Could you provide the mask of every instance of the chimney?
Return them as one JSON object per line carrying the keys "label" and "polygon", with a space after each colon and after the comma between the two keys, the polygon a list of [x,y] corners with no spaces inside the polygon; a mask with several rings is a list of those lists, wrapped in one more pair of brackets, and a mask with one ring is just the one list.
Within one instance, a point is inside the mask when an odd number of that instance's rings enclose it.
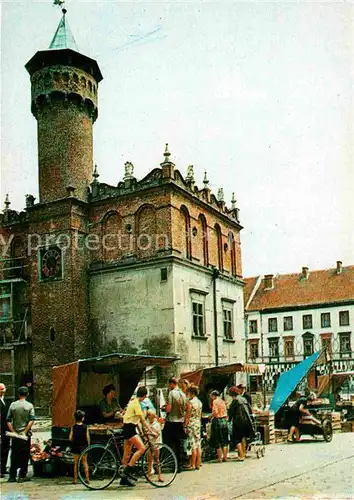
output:
{"label": "chimney", "polygon": [[307,280],[309,277],[309,268],[307,267],[302,267],[302,270],[301,279],[303,279]]}
{"label": "chimney", "polygon": [[274,276],[273,274],[269,274],[264,276],[264,282],[265,286],[264,288],[269,290],[274,288]]}
{"label": "chimney", "polygon": [[336,273],[338,274],[342,273],[342,261],[337,261],[336,264]]}

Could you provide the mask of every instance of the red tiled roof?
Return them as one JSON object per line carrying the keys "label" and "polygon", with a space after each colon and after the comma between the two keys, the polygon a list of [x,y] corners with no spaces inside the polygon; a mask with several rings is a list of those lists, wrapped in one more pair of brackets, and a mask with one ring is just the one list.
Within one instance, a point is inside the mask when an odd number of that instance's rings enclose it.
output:
{"label": "red tiled roof", "polygon": [[[274,289],[265,289],[265,283],[263,278],[247,310],[253,311],[282,308],[297,307],[354,301],[354,266],[342,267],[342,272],[337,274],[336,269],[331,269],[316,271],[310,271],[308,279],[304,279],[300,273],[295,274],[277,275],[274,278]],[[246,284],[244,288],[244,299],[245,307],[258,278],[245,278]]]}
{"label": "red tiled roof", "polygon": [[252,277],[250,278],[244,279],[245,283],[245,285],[243,289],[244,297],[244,306],[246,309],[246,306],[253,290],[257,282],[258,278],[259,277]]}

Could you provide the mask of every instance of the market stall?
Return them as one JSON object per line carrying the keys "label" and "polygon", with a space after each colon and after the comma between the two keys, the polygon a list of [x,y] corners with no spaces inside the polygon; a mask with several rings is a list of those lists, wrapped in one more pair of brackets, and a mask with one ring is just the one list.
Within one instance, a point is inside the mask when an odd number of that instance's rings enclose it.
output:
{"label": "market stall", "polygon": [[[351,393],[350,388],[354,379],[354,371],[348,371],[344,372],[333,372],[333,373],[320,376],[318,382],[318,396],[325,397],[329,399],[337,411],[345,413],[346,419],[348,421],[354,421],[354,394]],[[348,388],[347,394],[343,388],[346,383]]]}
{"label": "market stall", "polygon": [[210,391],[217,390],[222,393],[225,389],[225,388],[230,386],[235,382],[234,378],[236,373],[244,373],[250,375],[257,375],[262,376],[265,370],[265,365],[237,363],[205,368],[201,368],[194,371],[181,373],[181,379],[188,381],[188,383],[197,385],[200,391],[199,396],[203,404],[203,411],[208,412],[210,408],[209,395]]}
{"label": "market stall", "polygon": [[53,394],[52,431],[52,440],[54,445],[64,446],[68,444],[68,438],[70,429],[73,424],[73,415],[76,409],[84,410],[86,414],[85,422],[89,427],[92,442],[101,441],[100,436],[106,436],[108,428],[114,428],[115,422],[102,423],[99,408],[99,404],[102,399],[102,388],[108,384],[114,384],[117,390],[117,395],[121,408],[125,407],[133,394],[136,387],[142,378],[146,368],[151,366],[168,367],[175,361],[176,357],[155,357],[143,355],[135,355],[114,353],[107,355],[80,360],[53,368]]}

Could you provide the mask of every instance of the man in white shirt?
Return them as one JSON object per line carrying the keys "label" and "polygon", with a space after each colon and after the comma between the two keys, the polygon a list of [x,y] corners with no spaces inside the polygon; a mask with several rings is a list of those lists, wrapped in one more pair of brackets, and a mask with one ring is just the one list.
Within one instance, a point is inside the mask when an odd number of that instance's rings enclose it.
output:
{"label": "man in white shirt", "polygon": [[167,415],[165,426],[163,432],[163,438],[165,443],[172,448],[175,453],[178,463],[178,472],[181,472],[182,468],[182,442],[185,437],[184,428],[184,418],[186,407],[186,395],[179,389],[177,378],[173,377],[169,381],[169,388],[168,401],[165,408]]}
{"label": "man in white shirt", "polygon": [[7,415],[7,426],[12,433],[23,434],[29,439],[25,440],[13,437],[11,445],[11,457],[10,476],[7,482],[15,482],[16,478],[17,470],[20,469],[20,475],[19,482],[30,480],[27,476],[28,467],[28,463],[30,456],[30,449],[31,443],[30,438],[31,434],[30,431],[35,419],[34,407],[32,403],[25,401],[28,394],[28,388],[24,386],[18,389],[18,393],[19,399],[10,405]]}

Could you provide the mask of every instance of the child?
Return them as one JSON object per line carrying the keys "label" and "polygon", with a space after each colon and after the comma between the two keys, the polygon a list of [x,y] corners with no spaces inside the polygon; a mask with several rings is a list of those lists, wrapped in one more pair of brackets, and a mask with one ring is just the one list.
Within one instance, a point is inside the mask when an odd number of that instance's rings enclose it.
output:
{"label": "child", "polygon": [[[90,440],[89,431],[87,427],[83,422],[85,417],[85,411],[77,410],[74,414],[75,424],[72,428],[70,432],[69,439],[71,442],[71,450],[73,455],[74,463],[74,479],[73,484],[77,484],[78,468],[78,461],[81,453],[86,447],[90,445]],[[84,467],[86,482],[89,483],[89,472],[86,455],[82,461]]]}
{"label": "child", "polygon": [[[156,415],[155,410],[149,409],[147,412],[147,417],[152,433],[149,433],[149,437],[152,444],[156,446],[162,442],[161,433],[162,428],[160,423]],[[154,472],[157,473],[159,482],[164,482],[164,481],[161,475],[161,468],[159,464],[159,452],[158,445],[152,453],[150,450],[148,456],[149,476]],[[155,458],[155,468],[153,465],[153,461]]]}

